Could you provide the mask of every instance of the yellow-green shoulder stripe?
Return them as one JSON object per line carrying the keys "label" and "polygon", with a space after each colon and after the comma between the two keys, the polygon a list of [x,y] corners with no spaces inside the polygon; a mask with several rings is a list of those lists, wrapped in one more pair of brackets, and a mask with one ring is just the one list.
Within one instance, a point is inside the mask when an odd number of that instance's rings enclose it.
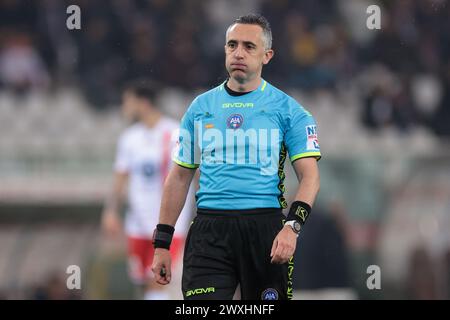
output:
{"label": "yellow-green shoulder stripe", "polygon": [[180,161],[178,159],[174,158],[172,160],[177,164],[183,167],[191,169],[195,169],[199,167],[199,165],[197,164],[191,164]]}
{"label": "yellow-green shoulder stripe", "polygon": [[301,158],[310,157],[316,157],[317,160],[320,160],[321,156],[321,153],[319,151],[316,151],[312,152],[307,152],[295,155],[290,157],[291,162],[293,162]]}
{"label": "yellow-green shoulder stripe", "polygon": [[264,91],[265,87],[266,89],[267,81],[264,80],[264,82],[262,86],[261,91]]}

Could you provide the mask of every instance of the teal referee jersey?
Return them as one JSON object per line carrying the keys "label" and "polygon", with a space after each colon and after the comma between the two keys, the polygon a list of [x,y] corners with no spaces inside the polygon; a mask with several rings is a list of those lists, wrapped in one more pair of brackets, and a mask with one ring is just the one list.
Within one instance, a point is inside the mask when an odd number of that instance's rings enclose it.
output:
{"label": "teal referee jersey", "polygon": [[312,115],[291,97],[262,79],[260,86],[255,90],[240,96],[230,95],[225,88],[225,82],[209,91],[196,97],[191,104],[181,121],[178,146],[174,152],[173,159],[180,166],[200,169],[200,187],[196,195],[197,207],[216,210],[239,210],[261,208],[285,208],[287,204],[284,195],[284,165],[287,155],[291,162],[306,157],[314,157],[318,160],[321,156],[318,138],[316,123]]}

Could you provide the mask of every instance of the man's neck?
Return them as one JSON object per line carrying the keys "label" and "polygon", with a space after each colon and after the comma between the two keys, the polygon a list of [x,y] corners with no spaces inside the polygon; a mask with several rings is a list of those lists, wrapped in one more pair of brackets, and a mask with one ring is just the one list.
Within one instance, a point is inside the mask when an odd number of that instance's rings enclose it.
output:
{"label": "man's neck", "polygon": [[243,83],[238,82],[238,81],[231,77],[230,77],[227,83],[228,88],[236,92],[248,92],[256,90],[259,86],[260,85],[262,80],[260,76],[254,79],[249,82]]}
{"label": "man's neck", "polygon": [[151,129],[155,127],[159,121],[162,115],[160,112],[154,112],[156,113],[152,113],[148,114],[143,118],[142,123],[147,127]]}

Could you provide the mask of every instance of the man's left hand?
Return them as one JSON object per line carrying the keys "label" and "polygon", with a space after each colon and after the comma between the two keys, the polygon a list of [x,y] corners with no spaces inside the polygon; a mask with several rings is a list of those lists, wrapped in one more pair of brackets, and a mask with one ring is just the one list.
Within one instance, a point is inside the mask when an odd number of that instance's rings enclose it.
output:
{"label": "man's left hand", "polygon": [[288,262],[290,258],[294,255],[297,239],[297,235],[290,226],[284,226],[282,230],[278,234],[274,240],[270,255],[272,259],[271,258],[271,263],[282,264]]}

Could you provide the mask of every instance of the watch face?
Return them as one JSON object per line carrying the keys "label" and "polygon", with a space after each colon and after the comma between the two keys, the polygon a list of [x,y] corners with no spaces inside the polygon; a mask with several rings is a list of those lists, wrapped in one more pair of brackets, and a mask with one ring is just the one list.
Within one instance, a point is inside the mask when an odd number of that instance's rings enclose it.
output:
{"label": "watch face", "polygon": [[294,225],[293,223],[294,229],[297,233],[300,232],[301,226],[299,222],[295,221],[294,220]]}
{"label": "watch face", "polygon": [[287,224],[291,227],[294,232],[298,234],[299,233],[301,228],[301,224],[298,221],[294,220],[290,220],[292,221],[288,221]]}

